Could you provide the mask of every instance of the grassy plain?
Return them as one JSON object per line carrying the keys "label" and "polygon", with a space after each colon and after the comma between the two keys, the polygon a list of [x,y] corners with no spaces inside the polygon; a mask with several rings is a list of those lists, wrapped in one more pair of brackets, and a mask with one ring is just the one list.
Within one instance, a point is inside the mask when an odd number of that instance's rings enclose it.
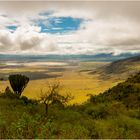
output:
{"label": "grassy plain", "polygon": [[[94,74],[89,74],[89,72],[104,65],[109,64],[106,62],[77,62],[76,64],[70,63],[69,62],[67,66],[61,65],[54,66],[46,65],[32,65],[17,67],[19,68],[13,67],[9,68],[11,67],[1,69],[1,75],[3,75],[7,78],[9,74],[16,73],[22,73],[30,77],[31,74],[31,79],[23,94],[24,95],[30,98],[34,98],[37,99],[41,93],[41,90],[46,93],[47,89],[47,85],[48,83],[52,83],[58,81],[62,87],[61,93],[64,94],[70,94],[75,97],[74,98],[71,102],[72,103],[76,103],[78,104],[83,102],[87,100],[88,98],[87,94],[94,94],[92,95],[98,94],[117,84],[119,81],[114,80],[113,78],[106,80],[101,80],[100,75]],[[0,81],[0,90],[3,91],[9,84],[7,80],[5,81]],[[48,79],[47,77],[43,77],[46,73],[48,76]],[[33,78],[35,75],[36,79]]]}

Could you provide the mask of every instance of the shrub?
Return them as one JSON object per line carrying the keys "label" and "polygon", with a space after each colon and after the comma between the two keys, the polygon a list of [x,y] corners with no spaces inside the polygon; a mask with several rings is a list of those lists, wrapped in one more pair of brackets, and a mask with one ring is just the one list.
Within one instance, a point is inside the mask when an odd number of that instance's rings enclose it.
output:
{"label": "shrub", "polygon": [[89,131],[83,126],[79,124],[77,124],[73,125],[69,123],[65,123],[61,125],[61,138],[66,139],[72,138],[73,139],[80,139],[89,138],[88,135],[89,135]]}
{"label": "shrub", "polygon": [[3,120],[5,119],[0,116],[0,139],[4,139],[6,134],[7,134],[7,125],[5,120]]}
{"label": "shrub", "polygon": [[16,98],[14,99],[18,98],[18,95],[13,93],[8,86],[7,86],[5,90],[5,92],[0,94],[0,97],[13,99]]}
{"label": "shrub", "polygon": [[15,122],[12,123],[10,127],[10,132],[11,132],[9,136],[10,138],[27,139],[36,138],[38,134],[37,135],[37,131],[40,125],[39,126],[40,119],[39,121],[40,117],[36,116],[33,116],[33,117],[26,113],[23,113],[23,114],[20,119]]}
{"label": "shrub", "polygon": [[85,112],[89,115],[92,116],[93,119],[101,119],[105,118],[109,115],[108,110],[107,106],[108,107],[106,104],[100,104],[95,106],[91,105],[87,108],[86,108]]}

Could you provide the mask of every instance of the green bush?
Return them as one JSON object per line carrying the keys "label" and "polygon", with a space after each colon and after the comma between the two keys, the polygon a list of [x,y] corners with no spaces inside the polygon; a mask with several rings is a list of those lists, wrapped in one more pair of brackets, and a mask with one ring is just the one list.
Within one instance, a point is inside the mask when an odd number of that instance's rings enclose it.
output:
{"label": "green bush", "polygon": [[107,105],[105,104],[99,104],[95,106],[91,105],[87,108],[86,108],[85,112],[89,115],[92,116],[93,119],[102,119],[107,117],[108,115]]}
{"label": "green bush", "polygon": [[4,135],[7,135],[7,124],[3,117],[0,115],[0,139],[2,139],[6,136]]}
{"label": "green bush", "polygon": [[139,138],[140,136],[140,122],[139,120],[130,118],[124,115],[120,115],[114,118],[109,118],[106,120],[96,120],[95,125],[95,129],[97,133],[98,131],[98,134],[99,138],[112,139],[122,139],[133,138],[131,139]]}
{"label": "green bush", "polygon": [[8,138],[12,138],[25,139],[29,139],[36,138],[37,136],[37,130],[39,126],[39,119],[37,118],[40,118],[35,116],[33,117],[31,116],[26,113],[23,113],[23,114],[20,119],[15,122],[13,122],[10,126],[10,137]]}
{"label": "green bush", "polygon": [[61,133],[61,138],[66,139],[72,138],[73,139],[79,139],[90,138],[88,137],[89,133],[89,132],[84,126],[76,124],[77,125],[73,125],[69,123],[63,123],[61,126],[61,131],[62,135]]}
{"label": "green bush", "polygon": [[16,98],[14,99],[18,98],[18,95],[13,93],[8,86],[7,88],[6,86],[5,92],[1,93],[0,92],[0,97],[3,98],[8,98],[13,99]]}

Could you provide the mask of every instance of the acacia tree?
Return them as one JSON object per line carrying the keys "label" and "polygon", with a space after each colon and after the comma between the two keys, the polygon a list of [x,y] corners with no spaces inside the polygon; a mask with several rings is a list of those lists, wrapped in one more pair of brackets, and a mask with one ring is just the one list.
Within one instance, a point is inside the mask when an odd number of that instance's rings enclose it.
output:
{"label": "acacia tree", "polygon": [[8,79],[9,79],[10,84],[14,92],[15,93],[19,96],[20,96],[27,85],[29,81],[29,78],[24,75],[18,74],[14,74],[16,75],[10,75]]}
{"label": "acacia tree", "polygon": [[48,84],[48,91],[44,93],[42,92],[41,91],[40,99],[39,101],[44,103],[45,104],[45,108],[46,114],[48,113],[48,109],[51,104],[56,104],[56,103],[58,104],[65,105],[68,101],[72,99],[72,96],[68,94],[65,96],[60,95],[59,92],[61,88],[60,84],[57,82],[56,82],[52,84]]}

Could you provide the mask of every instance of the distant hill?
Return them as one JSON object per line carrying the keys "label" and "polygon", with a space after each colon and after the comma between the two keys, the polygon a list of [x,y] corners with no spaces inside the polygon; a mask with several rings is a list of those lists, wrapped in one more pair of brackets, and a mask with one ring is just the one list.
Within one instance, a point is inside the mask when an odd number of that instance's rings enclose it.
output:
{"label": "distant hill", "polygon": [[30,62],[36,61],[34,62],[39,61],[39,62],[42,61],[67,61],[71,60],[78,61],[100,61],[104,62],[106,61],[110,62],[122,59],[128,58],[134,56],[138,55],[137,54],[127,53],[118,55],[114,55],[111,53],[100,53],[98,54],[92,54],[88,55],[84,54],[74,55],[75,54],[71,55],[67,55],[69,54],[63,55],[59,55],[55,54],[49,55],[33,55],[29,54],[31,55],[23,54],[0,54],[0,62],[9,61],[18,61],[23,62],[28,61],[28,62],[32,61]]}
{"label": "distant hill", "polygon": [[137,70],[139,68],[140,70],[140,55],[138,56],[132,57],[121,60],[116,61],[111,63],[110,65],[106,66],[104,70],[106,71],[104,72],[108,74],[113,73],[117,73],[115,74],[119,73],[126,72],[126,70],[130,71],[133,70]]}
{"label": "distant hill", "polygon": [[91,72],[91,74],[97,73],[101,75],[102,78],[108,78],[113,77],[122,79],[126,79],[127,77],[136,73],[139,71],[140,71],[140,55],[132,57],[131,57],[120,60],[115,61],[109,64],[99,68],[95,71]]}

